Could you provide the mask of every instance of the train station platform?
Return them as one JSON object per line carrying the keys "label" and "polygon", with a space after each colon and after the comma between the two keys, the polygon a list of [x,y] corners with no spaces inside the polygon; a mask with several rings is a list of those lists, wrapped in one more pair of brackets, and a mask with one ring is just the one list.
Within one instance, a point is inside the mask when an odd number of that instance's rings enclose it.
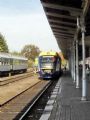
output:
{"label": "train station platform", "polygon": [[49,101],[48,101],[42,116],[41,116],[40,120],[90,120],[90,76],[87,77],[87,101],[83,101],[81,100],[82,90],[81,83],[82,81],[80,77],[80,88],[76,88],[75,86],[75,82],[74,84],[73,81],[69,73],[67,71],[59,80],[53,92],[52,93],[52,94]]}

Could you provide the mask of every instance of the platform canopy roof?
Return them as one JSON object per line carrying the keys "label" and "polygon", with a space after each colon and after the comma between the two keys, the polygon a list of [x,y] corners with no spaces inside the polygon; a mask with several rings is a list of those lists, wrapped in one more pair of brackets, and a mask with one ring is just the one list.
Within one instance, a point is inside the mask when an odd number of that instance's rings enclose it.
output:
{"label": "platform canopy roof", "polygon": [[90,45],[89,34],[90,36],[90,13],[89,4],[89,0],[41,0],[41,2],[43,6],[45,13],[49,22],[51,28],[59,46],[62,51],[67,58],[69,54],[72,46],[74,44],[75,36],[78,36],[78,38],[81,45],[81,32],[79,31],[77,31],[77,17],[79,17],[79,19],[82,15],[85,16],[86,28],[86,37],[87,39],[85,41],[86,45]]}

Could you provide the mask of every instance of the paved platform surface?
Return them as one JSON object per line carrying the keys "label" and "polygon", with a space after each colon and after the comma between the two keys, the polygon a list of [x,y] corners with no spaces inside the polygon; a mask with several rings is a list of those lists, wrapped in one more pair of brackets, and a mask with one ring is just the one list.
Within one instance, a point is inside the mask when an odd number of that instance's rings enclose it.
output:
{"label": "paved platform surface", "polygon": [[[54,91],[53,92],[51,96],[52,96],[48,102],[46,107],[45,108],[44,112],[40,119],[41,120],[90,120],[90,76],[87,77],[87,101],[82,101],[81,98],[81,78],[80,81],[80,88],[78,89],[75,88],[75,83],[74,85],[72,78],[71,80],[70,74],[66,72],[59,80]],[[56,98],[55,96],[56,94]]]}

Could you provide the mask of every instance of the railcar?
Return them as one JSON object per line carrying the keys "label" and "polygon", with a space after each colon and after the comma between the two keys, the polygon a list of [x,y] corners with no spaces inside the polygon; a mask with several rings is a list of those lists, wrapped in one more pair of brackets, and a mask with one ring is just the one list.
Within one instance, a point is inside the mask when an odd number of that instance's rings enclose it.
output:
{"label": "railcar", "polygon": [[16,56],[6,53],[0,53],[0,75],[5,74],[17,72],[26,72],[27,70],[28,65],[27,64],[27,60],[28,62],[27,58],[23,57],[20,57]]}
{"label": "railcar", "polygon": [[38,61],[39,72],[40,78],[44,79],[45,78],[50,78],[50,79],[54,78],[58,78],[61,74],[61,59],[58,53],[56,52],[51,51],[49,52],[41,52],[39,56]]}

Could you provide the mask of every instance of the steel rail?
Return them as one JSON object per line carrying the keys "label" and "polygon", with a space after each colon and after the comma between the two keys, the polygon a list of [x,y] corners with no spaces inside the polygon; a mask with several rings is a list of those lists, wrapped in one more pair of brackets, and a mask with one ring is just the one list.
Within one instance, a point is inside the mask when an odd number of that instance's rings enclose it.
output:
{"label": "steel rail", "polygon": [[9,103],[9,102],[22,94],[32,88],[36,85],[40,83],[42,81],[40,81],[31,86],[26,89],[20,93],[11,98],[2,104],[0,104],[0,107],[4,106],[4,105]]}
{"label": "steel rail", "polygon": [[[33,98],[32,103],[28,108],[21,116],[19,119],[20,120],[24,120],[24,119],[30,110],[35,104],[44,93],[51,84],[53,82],[51,81],[47,84],[49,85],[46,85],[42,91],[38,93],[38,95],[34,97],[36,98]],[[35,100],[34,101],[34,99],[35,99]]]}
{"label": "steel rail", "polygon": [[15,78],[11,78],[1,81],[0,82],[0,86],[2,86],[6,85],[10,83],[16,82],[22,79],[27,78],[33,75],[32,73],[34,72],[30,72],[30,73],[22,75],[23,76],[16,76]]}

